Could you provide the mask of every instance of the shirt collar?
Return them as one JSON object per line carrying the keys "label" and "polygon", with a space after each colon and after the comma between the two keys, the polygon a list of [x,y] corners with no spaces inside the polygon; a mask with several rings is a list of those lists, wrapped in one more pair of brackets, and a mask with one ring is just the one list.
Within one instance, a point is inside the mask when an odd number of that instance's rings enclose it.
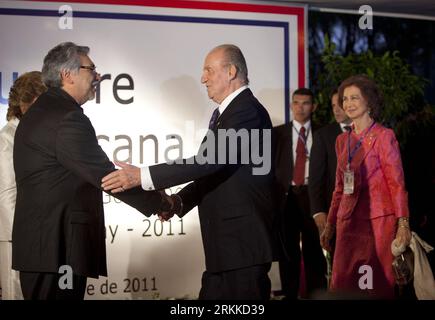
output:
{"label": "shirt collar", "polygon": [[[293,120],[292,122],[294,127],[297,131],[298,134],[300,130],[302,126],[303,125],[298,122],[299,121]],[[308,129],[311,128],[311,120],[308,120],[303,126],[305,127],[305,131],[308,132]]]}
{"label": "shirt collar", "polygon": [[244,85],[227,96],[218,107],[220,114],[222,114],[228,106],[234,99],[237,96],[243,91],[248,88],[248,85]]}

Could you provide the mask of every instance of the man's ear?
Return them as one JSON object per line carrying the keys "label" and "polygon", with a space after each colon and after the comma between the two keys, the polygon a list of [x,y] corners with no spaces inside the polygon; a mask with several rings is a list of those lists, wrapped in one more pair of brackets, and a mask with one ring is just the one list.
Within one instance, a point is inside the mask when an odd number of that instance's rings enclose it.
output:
{"label": "man's ear", "polygon": [[313,104],[313,108],[312,112],[315,112],[316,108],[317,110],[318,104],[316,103]]}
{"label": "man's ear", "polygon": [[62,70],[61,73],[61,77],[62,83],[74,84],[72,83],[74,83],[74,79],[73,81],[71,71],[67,70]]}
{"label": "man's ear", "polygon": [[231,64],[229,67],[228,73],[229,77],[229,80],[232,80],[236,78],[237,76],[237,69],[235,65]]}

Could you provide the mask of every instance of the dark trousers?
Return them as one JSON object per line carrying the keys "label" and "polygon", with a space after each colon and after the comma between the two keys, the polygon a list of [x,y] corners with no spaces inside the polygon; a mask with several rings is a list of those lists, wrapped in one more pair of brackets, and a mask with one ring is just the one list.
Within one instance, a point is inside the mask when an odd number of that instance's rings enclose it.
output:
{"label": "dark trousers", "polygon": [[265,264],[257,265],[239,269],[213,273],[205,271],[202,276],[202,286],[199,295],[199,300],[269,300],[271,289],[271,282],[268,275],[271,266],[270,262]]}
{"label": "dark trousers", "polygon": [[291,299],[296,299],[298,295],[300,283],[300,276],[301,254],[300,242],[302,242],[302,255],[304,262],[304,269],[306,289],[308,296],[318,290],[325,290],[327,286],[326,273],[326,261],[321,248],[318,230],[310,213],[309,204],[308,190],[306,186],[300,187],[292,187],[290,188],[283,220],[285,232],[285,242],[287,257],[280,260],[279,265],[283,295]]}
{"label": "dark trousers", "polygon": [[63,275],[56,273],[48,273],[26,272],[20,272],[20,278],[23,295],[25,300],[83,300],[85,293],[87,277],[75,275],[73,275],[73,289],[61,289],[59,286],[59,278]]}

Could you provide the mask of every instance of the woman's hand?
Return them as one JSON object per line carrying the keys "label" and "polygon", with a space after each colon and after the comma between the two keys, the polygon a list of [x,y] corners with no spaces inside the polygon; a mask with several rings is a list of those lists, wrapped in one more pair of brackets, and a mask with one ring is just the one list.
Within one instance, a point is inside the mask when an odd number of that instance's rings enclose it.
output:
{"label": "woman's hand", "polygon": [[400,224],[399,224],[397,229],[395,241],[396,241],[396,246],[400,247],[398,246],[404,245],[405,249],[408,245],[409,246],[412,236],[409,226],[406,227]]}
{"label": "woman's hand", "polygon": [[399,246],[403,245],[406,247],[410,244],[411,238],[412,236],[409,225],[409,219],[405,217],[401,218],[399,218],[395,241],[396,241],[396,245]]}
{"label": "woman's hand", "polygon": [[320,243],[322,247],[323,248],[327,251],[330,252],[332,251],[332,247],[331,242],[333,237],[335,233],[335,226],[328,223],[327,223],[320,237]]}

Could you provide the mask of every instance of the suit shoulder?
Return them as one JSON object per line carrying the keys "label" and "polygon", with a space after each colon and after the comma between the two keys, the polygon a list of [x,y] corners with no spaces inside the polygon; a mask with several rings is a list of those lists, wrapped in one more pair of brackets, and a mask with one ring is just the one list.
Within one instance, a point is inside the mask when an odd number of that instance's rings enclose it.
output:
{"label": "suit shoulder", "polygon": [[274,127],[274,130],[281,131],[285,131],[289,129],[290,127],[291,129],[291,127],[290,123],[285,123]]}
{"label": "suit shoulder", "polygon": [[287,134],[290,129],[291,129],[291,125],[289,123],[285,123],[278,126],[273,127],[273,132],[278,135],[280,135]]}
{"label": "suit shoulder", "polygon": [[249,89],[239,94],[231,103],[231,108],[229,111],[228,115],[234,116],[238,119],[242,119],[245,121],[252,121],[258,124],[256,125],[263,128],[272,128],[272,123],[269,114],[267,110],[258,100],[252,93]]}
{"label": "suit shoulder", "polygon": [[69,100],[51,96],[47,94],[43,94],[23,116],[17,129],[17,136],[30,136],[36,134],[41,134],[50,132],[50,134],[55,136],[63,120],[67,118],[70,114],[83,113],[83,110]]}
{"label": "suit shoulder", "polygon": [[234,100],[236,104],[238,103],[246,107],[247,107],[248,110],[252,111],[252,107],[259,111],[257,112],[265,113],[269,114],[268,113],[266,109],[261,103],[253,94],[250,90],[245,90],[237,96]]}
{"label": "suit shoulder", "polygon": [[335,132],[341,132],[341,130],[338,123],[330,123],[321,127],[314,131],[317,133],[320,134],[327,134]]}
{"label": "suit shoulder", "polygon": [[50,118],[49,119],[53,120],[53,118],[58,119],[63,117],[68,113],[77,111],[82,113],[82,109],[77,107],[73,102],[66,99],[63,99],[56,96],[51,95],[47,92],[42,94],[34,104],[23,117],[23,120],[27,120],[27,118],[40,117],[44,119]]}
{"label": "suit shoulder", "polygon": [[395,137],[395,134],[393,130],[382,125],[378,125],[377,127],[377,131],[378,130],[380,134],[390,137],[393,136]]}
{"label": "suit shoulder", "polygon": [[333,138],[334,142],[338,135],[342,133],[342,131],[339,124],[337,123],[331,123],[322,127],[317,130],[313,131],[313,134],[318,137],[321,137],[322,139],[329,140]]}
{"label": "suit shoulder", "polygon": [[378,135],[378,140],[380,137],[380,141],[383,142],[392,144],[398,143],[396,136],[393,130],[380,125],[379,126],[377,129]]}

